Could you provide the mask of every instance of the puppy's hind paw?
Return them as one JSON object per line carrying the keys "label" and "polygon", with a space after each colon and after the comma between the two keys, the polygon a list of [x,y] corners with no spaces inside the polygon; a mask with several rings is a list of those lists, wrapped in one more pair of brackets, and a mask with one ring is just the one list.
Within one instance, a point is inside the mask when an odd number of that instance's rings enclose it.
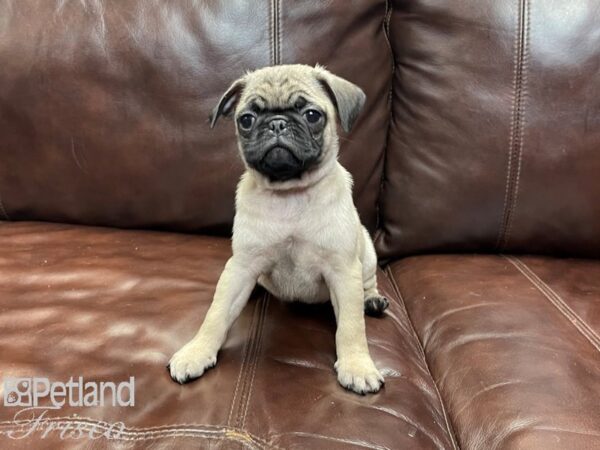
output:
{"label": "puppy's hind paw", "polygon": [[381,317],[386,309],[389,305],[389,301],[385,297],[381,296],[374,296],[376,297],[371,297],[365,300],[364,304],[364,308],[365,314],[374,317]]}
{"label": "puppy's hind paw", "polygon": [[207,354],[197,347],[186,345],[173,355],[167,367],[172,379],[180,384],[185,384],[203,375],[205,371],[215,366],[216,362],[216,354]]}

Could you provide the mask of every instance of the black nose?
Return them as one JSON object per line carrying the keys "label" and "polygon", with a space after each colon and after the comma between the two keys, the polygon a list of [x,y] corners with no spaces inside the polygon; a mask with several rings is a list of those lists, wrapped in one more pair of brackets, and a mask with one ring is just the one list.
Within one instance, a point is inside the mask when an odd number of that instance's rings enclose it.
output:
{"label": "black nose", "polygon": [[277,117],[270,120],[268,126],[269,124],[269,128],[274,134],[278,135],[282,133],[286,130],[288,126],[288,122],[286,118]]}

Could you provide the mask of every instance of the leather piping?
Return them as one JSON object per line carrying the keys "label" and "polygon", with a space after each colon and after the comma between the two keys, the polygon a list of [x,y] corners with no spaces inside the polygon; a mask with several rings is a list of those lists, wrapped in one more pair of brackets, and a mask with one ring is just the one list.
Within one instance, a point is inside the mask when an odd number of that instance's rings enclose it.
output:
{"label": "leather piping", "polygon": [[421,354],[427,372],[433,382],[434,388],[441,407],[442,413],[445,421],[446,429],[455,450],[461,450],[451,422],[448,416],[440,391],[430,369],[421,340],[415,329],[405,304],[404,299],[397,283],[394,277],[390,266],[388,265],[385,270],[388,278],[399,300],[399,304],[401,308],[406,315],[410,330]]}
{"label": "leather piping", "polygon": [[527,74],[529,54],[530,14],[529,0],[519,0],[519,8],[517,18],[517,32],[515,38],[514,67],[513,94],[508,157],[506,174],[505,191],[502,221],[496,244],[498,250],[503,251],[508,247],[518,196],[521,171],[525,122],[525,107],[527,92]]}
{"label": "leather piping", "polygon": [[584,338],[590,342],[599,353],[600,351],[600,338],[588,324],[573,310],[569,307],[565,301],[531,269],[523,262],[516,257],[508,256],[504,256],[513,266],[535,286],[566,319],[582,334]]}

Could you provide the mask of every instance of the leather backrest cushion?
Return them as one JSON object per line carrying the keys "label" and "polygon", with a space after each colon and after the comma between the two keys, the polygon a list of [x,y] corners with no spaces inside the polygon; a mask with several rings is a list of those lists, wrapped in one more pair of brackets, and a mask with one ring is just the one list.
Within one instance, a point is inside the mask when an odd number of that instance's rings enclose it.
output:
{"label": "leather backrest cushion", "polygon": [[381,206],[383,228],[376,245],[383,258],[433,251],[478,251],[533,252],[590,256],[600,256],[600,0],[561,1],[499,0],[394,0],[390,31],[395,60],[393,111]]}
{"label": "leather backrest cushion", "polygon": [[383,28],[386,15],[386,0],[328,1],[256,1],[235,0],[154,2],[135,0],[109,2],[20,0],[0,2],[0,218],[55,221],[128,227],[147,227],[177,230],[230,232],[235,186],[243,168],[237,152],[233,123],[223,121],[211,132],[206,117],[230,83],[248,69],[279,63],[320,63],[364,88],[368,97],[365,110],[352,133],[342,137],[341,160],[355,176],[355,198],[364,221],[374,229],[387,129],[392,65],[391,53]]}

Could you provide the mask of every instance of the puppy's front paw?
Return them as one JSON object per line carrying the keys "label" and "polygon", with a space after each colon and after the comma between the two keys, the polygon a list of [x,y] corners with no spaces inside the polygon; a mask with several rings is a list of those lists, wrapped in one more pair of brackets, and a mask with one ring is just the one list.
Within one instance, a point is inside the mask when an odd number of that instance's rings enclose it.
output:
{"label": "puppy's front paw", "polygon": [[216,353],[207,352],[198,346],[187,344],[173,355],[167,367],[170,373],[171,378],[178,383],[183,384],[193,380],[199,377],[207,370],[215,366],[216,362]]}
{"label": "puppy's front paw", "polygon": [[341,385],[347,389],[362,395],[368,393],[373,393],[378,392],[384,383],[384,378],[374,364],[370,357],[361,357],[342,359],[337,361],[334,366],[337,373],[338,380]]}

